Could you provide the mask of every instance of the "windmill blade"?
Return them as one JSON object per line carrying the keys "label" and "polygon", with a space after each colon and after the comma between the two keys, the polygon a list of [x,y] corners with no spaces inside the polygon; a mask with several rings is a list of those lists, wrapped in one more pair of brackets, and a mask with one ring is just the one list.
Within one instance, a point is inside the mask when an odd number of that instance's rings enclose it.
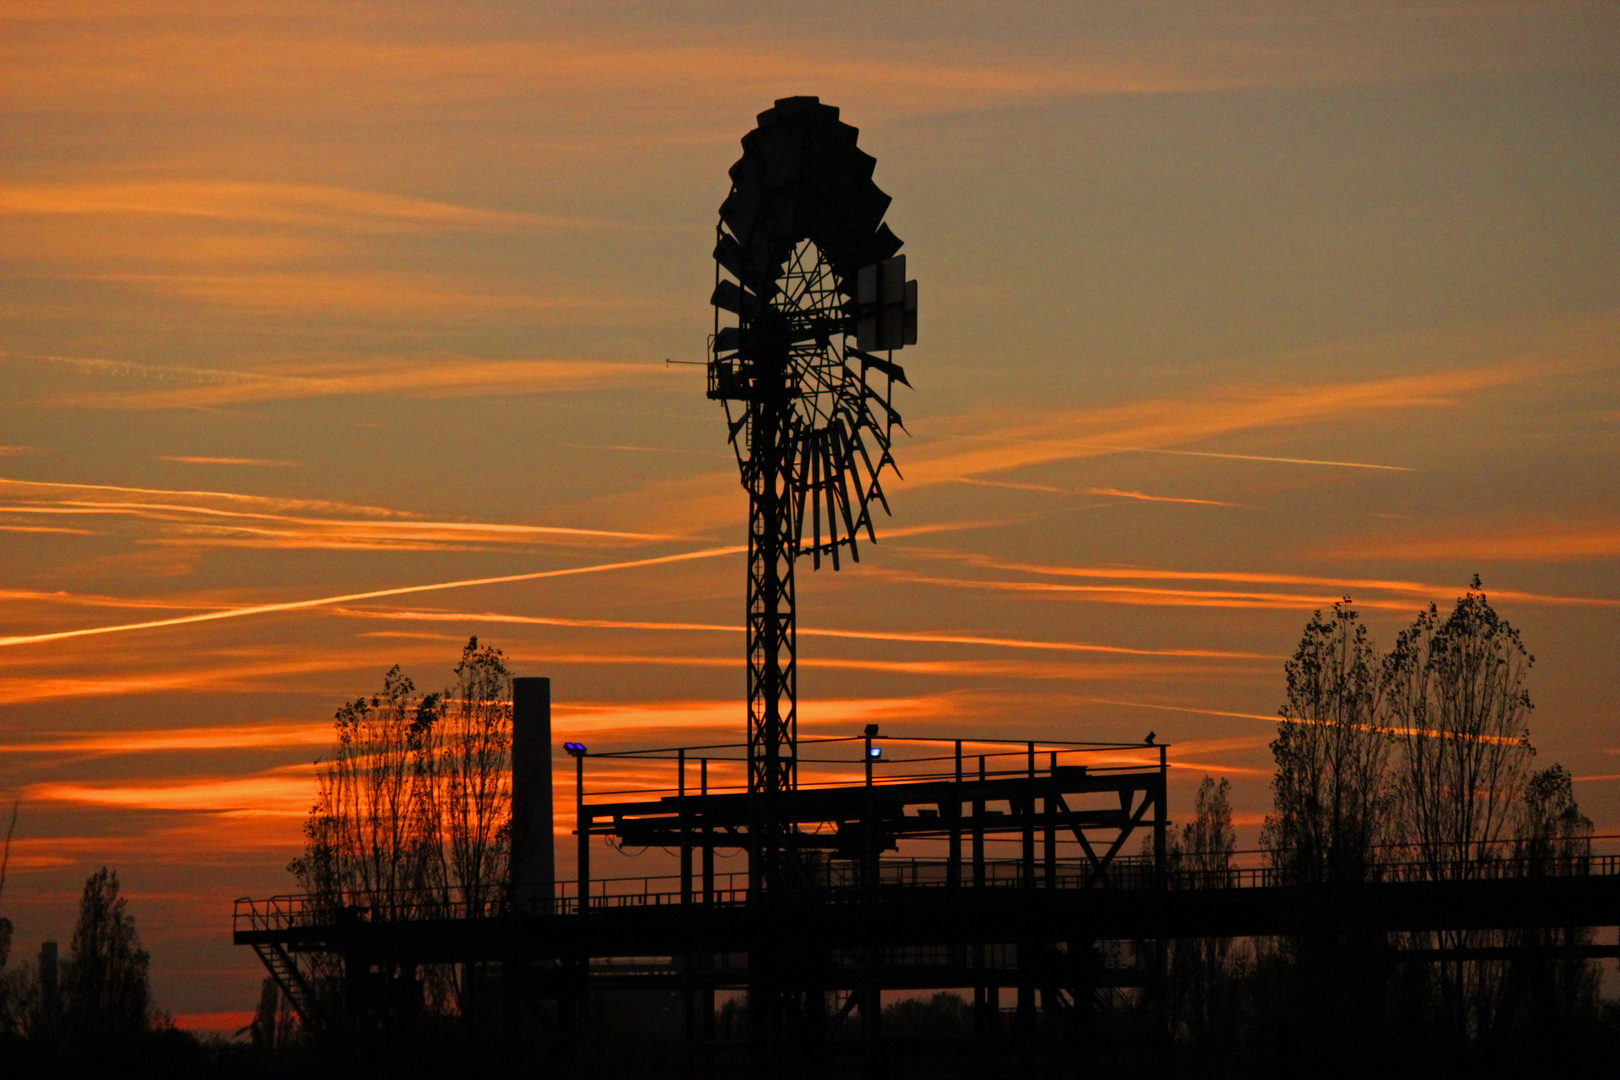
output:
{"label": "windmill blade", "polygon": [[888,375],[892,382],[897,382],[910,388],[910,384],[901,365],[877,356],[869,352],[855,348],[847,349],[848,354],[858,357],[862,362],[863,367],[874,367]]}
{"label": "windmill blade", "polygon": [[829,428],[829,445],[837,450],[838,464],[836,472],[838,501],[845,525],[845,533],[853,561],[859,562],[859,558],[855,524],[851,514],[847,479],[854,466],[843,437],[842,423],[840,418],[839,425]]}
{"label": "windmill blade", "polygon": [[794,516],[792,532],[793,543],[796,549],[802,548],[801,538],[804,534],[804,519],[806,504],[804,493],[809,474],[809,461],[805,458],[802,442],[795,445],[790,467],[792,473],[788,487],[791,509]]}
{"label": "windmill blade", "polygon": [[807,496],[812,505],[813,533],[813,567],[819,569],[820,564],[820,514],[821,508],[818,490],[820,463],[820,455],[816,451],[813,442],[806,442],[806,453],[810,461],[811,475],[811,482],[808,489]]}
{"label": "windmill blade", "polygon": [[823,484],[826,496],[828,523],[828,544],[835,571],[839,569],[838,536],[833,469],[829,451],[829,440],[826,432],[818,433],[818,455],[822,461]]}
{"label": "windmill blade", "polygon": [[902,417],[892,406],[889,402],[869,387],[866,387],[865,396],[867,400],[876,402],[883,407],[889,423],[900,428],[906,430]]}
{"label": "windmill blade", "polygon": [[853,537],[859,530],[861,524],[865,524],[871,539],[875,544],[875,533],[872,528],[868,508],[869,492],[863,489],[859,465],[855,459],[854,440],[846,429],[843,433],[846,446],[846,453],[849,463],[848,473],[850,481],[855,487],[859,508],[856,522],[850,528],[853,548]]}
{"label": "windmill blade", "polygon": [[[861,454],[871,479],[868,489],[868,496],[875,496],[883,506],[886,514],[892,516],[892,512],[882,491],[878,469],[872,466],[871,459],[859,429],[854,432],[855,443]],[[876,544],[875,532],[868,517],[869,539]],[[885,457],[887,457],[887,451],[885,446]]]}

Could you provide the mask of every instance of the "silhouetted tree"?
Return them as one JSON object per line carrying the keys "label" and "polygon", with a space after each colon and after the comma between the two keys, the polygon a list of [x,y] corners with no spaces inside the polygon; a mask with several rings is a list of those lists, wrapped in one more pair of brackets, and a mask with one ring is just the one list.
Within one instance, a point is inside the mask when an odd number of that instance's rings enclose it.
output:
{"label": "silhouetted tree", "polygon": [[1232,819],[1229,781],[1223,777],[1218,781],[1206,775],[1201,782],[1196,796],[1194,820],[1182,828],[1181,839],[1181,867],[1196,874],[1202,884],[1212,887],[1227,887],[1232,883],[1228,880],[1236,850],[1236,834]]}
{"label": "silhouetted tree", "polygon": [[[1498,1041],[1511,1038],[1558,1042],[1565,1041],[1574,1026],[1595,1021],[1599,1008],[1600,971],[1595,963],[1569,953],[1570,948],[1591,944],[1594,935],[1590,927],[1525,929],[1508,935],[1509,942],[1536,950],[1513,958],[1503,975],[1494,1012],[1494,1035]],[[1578,808],[1570,772],[1557,764],[1530,775],[1517,808],[1514,856],[1529,874],[1554,876],[1587,873],[1594,823]]]}
{"label": "silhouetted tree", "polygon": [[419,902],[427,877],[431,847],[426,835],[429,824],[422,811],[423,729],[431,726],[438,709],[437,698],[417,699],[413,682],[396,666],[385,674],[382,692],[341,705],[333,719],[337,742],[330,760],[317,774],[318,798],[305,824],[306,852],[289,866],[307,892],[330,902],[376,904],[395,911]]}
{"label": "silhouetted tree", "polygon": [[[457,683],[436,699],[431,714],[424,708],[418,737],[420,745],[419,804],[429,880],[440,904],[473,917],[489,913],[504,900],[509,875],[511,818],[511,678],[500,650],[479,645],[475,636],[469,640],[454,671]],[[453,997],[453,1009],[464,1017],[471,1016],[481,975],[476,968],[428,970],[427,990],[433,998]]]}
{"label": "silhouetted tree", "polygon": [[119,895],[120,885],[116,872],[104,867],[86,881],[80,902],[78,919],[73,936],[71,960],[66,967],[64,985],[68,1024],[75,1037],[95,1039],[111,1036],[126,1036],[147,1031],[150,1025],[149,955],[141,946],[132,915],[127,912],[127,899]]}
{"label": "silhouetted tree", "polygon": [[[1232,1017],[1241,988],[1238,982],[1245,964],[1236,954],[1232,937],[1181,939],[1170,945],[1169,984],[1171,1027],[1178,1037],[1189,1041],[1198,1056],[1207,1056],[1230,1041]],[[1195,800],[1195,816],[1173,840],[1171,858],[1179,876],[1195,888],[1226,888],[1235,884],[1231,879],[1237,837],[1232,821],[1228,780],[1204,776]]]}
{"label": "silhouetted tree", "polygon": [[435,717],[421,735],[426,783],[422,785],[422,809],[429,821],[425,829],[435,882],[447,902],[463,902],[471,913],[480,912],[486,904],[502,899],[509,870],[511,801],[511,677],[499,649],[479,646],[476,637],[470,639],[454,672],[458,683],[441,696]]}
{"label": "silhouetted tree", "polygon": [[1518,808],[1516,831],[1517,856],[1534,874],[1566,874],[1584,872],[1586,862],[1590,857],[1594,823],[1580,810],[1574,794],[1573,777],[1563,766],[1555,764],[1531,775],[1524,788]]}
{"label": "silhouetted tree", "polygon": [[[3,851],[0,851],[0,899],[3,899],[12,841],[18,817],[20,798],[14,802],[5,837]],[[9,918],[0,917],[0,974],[5,971],[10,954],[13,932],[13,924]]]}
{"label": "silhouetted tree", "polygon": [[297,1028],[294,1014],[275,980],[271,978],[266,978],[262,981],[259,1001],[251,1023],[236,1033],[238,1037],[247,1033],[254,1048],[265,1053],[272,1053],[289,1045],[294,1037]]}
{"label": "silhouetted tree", "polygon": [[1379,848],[1390,832],[1389,735],[1379,722],[1379,666],[1367,630],[1346,600],[1336,603],[1328,618],[1317,610],[1307,625],[1295,654],[1285,665],[1287,696],[1272,749],[1276,766],[1273,782],[1274,808],[1263,826],[1262,842],[1281,877],[1286,882],[1363,881],[1376,872]]}
{"label": "silhouetted tree", "polygon": [[1492,609],[1476,575],[1448,618],[1442,623],[1433,604],[1402,633],[1384,664],[1386,717],[1400,747],[1399,789],[1403,823],[1430,877],[1472,876],[1480,866],[1498,856],[1497,846],[1514,819],[1533,756],[1526,720],[1532,707],[1526,680],[1534,659],[1525,651],[1518,632]]}
{"label": "silhouetted tree", "polygon": [[[1518,817],[1533,754],[1526,720],[1532,707],[1527,682],[1533,661],[1516,630],[1491,607],[1477,575],[1444,622],[1432,603],[1400,636],[1384,663],[1385,713],[1401,753],[1398,774],[1401,822],[1425,878],[1473,878],[1507,854],[1502,842]],[[1445,961],[1435,966],[1435,1003],[1440,1021],[1458,1043],[1492,1030],[1502,997],[1502,964],[1492,961]],[[1437,936],[1444,945],[1464,947],[1502,941],[1502,934],[1449,932]]]}
{"label": "silhouetted tree", "polygon": [[[510,861],[511,678],[500,651],[470,638],[455,669],[456,684],[441,693],[418,697],[413,682],[396,666],[385,675],[382,692],[344,704],[333,719],[337,742],[331,758],[318,769],[317,799],[305,824],[305,852],[288,866],[315,904],[383,909],[386,918],[417,918],[449,913],[474,917],[493,913],[504,902]],[[424,1002],[438,1012],[469,1014],[478,974],[456,966],[428,966],[420,983],[402,971],[384,994],[396,1008],[419,1009]],[[316,954],[305,958],[314,982],[331,997],[344,974],[333,957]]]}

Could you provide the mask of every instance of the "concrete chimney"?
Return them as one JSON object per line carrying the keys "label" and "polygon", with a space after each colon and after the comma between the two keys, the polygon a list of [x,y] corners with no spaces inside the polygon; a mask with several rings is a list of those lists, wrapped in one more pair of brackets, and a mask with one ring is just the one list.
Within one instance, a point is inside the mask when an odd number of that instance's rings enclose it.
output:
{"label": "concrete chimney", "polygon": [[526,677],[513,679],[512,804],[512,849],[511,868],[514,903],[521,909],[525,904],[549,902],[553,896],[555,874],[553,793],[551,751],[550,679],[541,677]]}

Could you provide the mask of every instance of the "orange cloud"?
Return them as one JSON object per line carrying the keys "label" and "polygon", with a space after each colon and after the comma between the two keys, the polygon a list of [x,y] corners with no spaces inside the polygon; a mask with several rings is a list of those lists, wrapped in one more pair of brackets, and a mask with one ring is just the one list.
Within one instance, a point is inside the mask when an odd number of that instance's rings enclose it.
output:
{"label": "orange cloud", "polygon": [[46,782],[25,787],[22,798],[29,802],[60,802],[128,810],[208,812],[233,817],[282,816],[300,818],[307,815],[315,793],[312,765],[290,767],[246,778],[144,783],[86,783]]}
{"label": "orange cloud", "polygon": [[0,646],[33,644],[73,638],[183,625],[281,612],[304,610],[384,597],[611,571],[675,563],[742,553],[747,548],[734,546],[700,550],[636,560],[509,575],[401,587],[303,600],[235,607],[222,610],[148,621],[37,634],[0,637]]}
{"label": "orange cloud", "polygon": [[414,317],[464,319],[501,313],[550,314],[554,323],[626,323],[661,305],[658,301],[617,295],[541,294],[513,282],[505,289],[493,287],[489,280],[418,273],[348,270],[342,272],[285,270],[237,274],[118,271],[64,275],[66,279],[131,286],[164,295],[212,303],[246,311],[285,315],[294,311],[357,311],[380,315],[407,313]]}
{"label": "orange cloud", "polygon": [[47,592],[34,590],[0,589],[0,603],[19,603],[34,607],[41,604],[58,604],[78,606],[129,608],[145,608],[194,610],[208,605],[193,603],[178,603],[161,600],[116,597],[92,594],[75,594],[62,591]]}
{"label": "orange cloud", "polygon": [[[711,728],[733,733],[740,731],[746,706],[737,700],[688,700],[644,703],[554,703],[554,731],[630,735],[649,730],[699,728]],[[852,725],[876,721],[919,718],[946,719],[955,712],[949,696],[823,699],[800,701],[798,711],[801,726]]]}
{"label": "orange cloud", "polygon": [[[880,672],[887,674],[947,677],[1081,681],[1117,681],[1147,677],[1161,680],[1173,677],[1188,678],[1215,672],[1213,665],[1157,664],[1151,667],[1123,664],[1067,664],[1031,662],[975,660],[889,660],[801,655],[797,660],[799,668]],[[742,657],[685,656],[666,653],[538,653],[516,648],[508,650],[514,658],[533,664],[560,665],[576,664],[695,667],[740,670],[745,665]]]}
{"label": "orange cloud", "polygon": [[[1001,648],[1103,653],[1140,656],[1222,659],[1277,659],[1265,654],[1215,650],[1181,649],[1152,650],[1095,644],[918,631],[870,631],[801,626],[796,632],[801,638],[810,637],[907,643],[985,646]],[[611,629],[743,633],[744,627],[737,625],[676,622],[651,622],[515,615],[490,613],[419,612],[338,608],[336,613],[365,618],[412,621],[482,622]]]}
{"label": "orange cloud", "polygon": [[0,185],[0,215],[23,216],[95,215],[160,216],[301,226],[324,230],[337,228],[370,231],[453,229],[509,232],[542,229],[598,229],[614,227],[610,221],[565,216],[488,210],[382,192],[354,190],[324,185],[178,178],[171,179]]}
{"label": "orange cloud", "polygon": [[201,689],[244,691],[263,689],[263,680],[275,677],[299,676],[344,669],[352,665],[347,660],[323,659],[296,661],[277,661],[161,672],[146,671],[139,674],[50,676],[42,674],[0,678],[0,705],[15,705],[49,700],[129,695]]}
{"label": "orange cloud", "polygon": [[[253,402],[394,393],[426,398],[549,393],[653,383],[667,377],[659,365],[582,359],[527,359],[493,360],[451,357],[437,360],[374,358],[359,362],[274,367],[250,371],[230,371],[125,364],[95,360],[59,360],[87,373],[164,381],[171,385],[64,394],[49,399],[53,404],[84,407],[146,409],[212,407]],[[414,305],[417,301],[391,292],[391,302]],[[480,304],[490,302],[486,291]]]}
{"label": "orange cloud", "polygon": [[[1408,472],[1415,471],[1410,467],[1347,461],[1230,453],[1103,445],[1092,443],[1050,442],[1002,439],[985,436],[959,436],[964,438],[990,442],[1016,443],[1023,442],[1032,445],[1044,445],[1067,449],[1099,452],[1105,454],[1140,453],[1233,460]],[[1077,490],[1089,494],[1109,494],[1151,498],[1137,493],[1122,493],[1112,489],[1086,488]],[[1206,500],[1161,499],[1154,501],[1173,501],[1202,502]],[[1216,503],[1215,505],[1236,505],[1229,503]],[[971,482],[963,479],[956,482]]]}
{"label": "orange cloud", "polygon": [[89,536],[98,534],[90,530],[61,527],[9,525],[0,525],[0,532],[31,533],[45,533]]}
{"label": "orange cloud", "polygon": [[98,733],[63,733],[44,736],[38,740],[0,744],[0,753],[22,754],[63,753],[102,755],[135,754],[172,751],[211,751],[283,746],[328,745],[334,740],[331,723],[290,722],[281,724],[227,725]]}
{"label": "orange cloud", "polygon": [[300,463],[291,461],[270,459],[226,457],[188,456],[172,455],[160,457],[160,460],[177,463],[190,464],[270,467],[296,467]]}
{"label": "orange cloud", "polygon": [[[74,485],[53,491],[53,486],[0,480],[0,492],[10,488],[27,501],[0,504],[0,513],[24,515],[128,517],[160,522],[168,537],[143,542],[194,546],[217,545],[296,549],[433,550],[473,550],[486,545],[550,543],[598,545],[681,539],[671,535],[571,527],[479,522],[430,521],[375,508],[360,508],[367,516],[360,519],[317,518],[274,511],[284,501],[260,498],[233,500],[224,493],[167,491],[165,501],[72,497],[80,493]],[[117,492],[129,489],[97,489],[86,486],[83,490]],[[227,500],[236,508],[208,505]],[[408,520],[379,519],[383,514]],[[243,504],[260,509],[242,509]]]}
{"label": "orange cloud", "polygon": [[1181,497],[1156,496],[1134,491],[1099,487],[1066,488],[1044,485],[985,480],[963,477],[955,479],[957,483],[979,486],[1048,493],[1097,496],[1130,499],[1153,502],[1176,503],[1229,507],[1234,507],[1239,504],[1223,501]]}
{"label": "orange cloud", "polygon": [[[1286,610],[1306,610],[1330,607],[1339,597],[1328,595],[1310,595],[1260,592],[1172,589],[1138,586],[1071,585],[1048,582],[1026,582],[941,578],[890,571],[887,576],[908,583],[960,589],[978,590],[1138,606]],[[1411,604],[1389,600],[1362,600],[1359,607],[1406,611]]]}
{"label": "orange cloud", "polygon": [[217,502],[235,506],[255,506],[262,509],[282,512],[296,510],[311,512],[359,514],[374,517],[413,517],[409,513],[392,509],[331,501],[204,490],[168,489],[0,478],[0,491],[12,497],[38,501],[83,499],[92,492],[104,500],[115,495],[163,496],[167,500],[189,500],[199,505]]}
{"label": "orange cloud", "polygon": [[[1134,449],[1167,449],[1214,437],[1362,413],[1454,405],[1466,393],[1519,381],[1528,373],[1515,367],[1501,366],[1308,386],[1230,387],[1186,399],[1162,399],[1097,409],[1046,413],[1035,420],[992,435],[971,435],[920,446],[906,470],[907,483],[922,485],[950,482],[983,474]],[[964,450],[961,441],[980,444]],[[1360,463],[1322,462],[1337,465]]]}
{"label": "orange cloud", "polygon": [[[1537,529],[1487,535],[1414,538],[1359,542],[1334,548],[1322,553],[1323,557],[1378,559],[1524,561],[1558,562],[1615,558],[1620,555],[1620,528],[1613,525],[1554,524]],[[1508,595],[1492,589],[1492,595]]]}
{"label": "orange cloud", "polygon": [[[505,19],[495,12],[398,4],[380,24],[376,9],[363,5],[281,6],[283,20],[243,22],[240,11],[160,13],[140,23],[58,2],[42,17],[29,5],[9,8],[3,87],[14,108],[77,113],[102,100],[129,101],[186,115],[228,101],[251,118],[375,114],[379,109],[497,109],[517,101],[580,109],[581,103],[678,102],[688,111],[715,112],[735,102],[767,99],[785,85],[814,85],[837,100],[866,100],[879,117],[983,110],[1028,101],[1102,94],[1182,93],[1273,86],[1361,84],[1487,70],[1563,69],[1600,62],[1596,44],[1519,8],[1480,8],[1460,25],[1399,8],[1360,17],[1326,14],[1270,32],[1250,21],[1192,15],[1195,30],[1156,41],[1126,29],[988,48],[983,42],[893,41],[804,28],[785,36],[761,33],[752,21],[700,19],[685,28],[666,22],[653,29],[603,13],[563,29]],[[53,34],[35,29],[48,19]]]}
{"label": "orange cloud", "polygon": [[[1351,578],[1266,572],[1224,571],[1190,571],[1124,567],[1084,567],[1004,561],[977,554],[926,548],[908,548],[913,553],[979,567],[1041,575],[1120,580],[1210,581],[1228,583],[1320,586],[1333,589],[1338,594],[1322,606],[1327,606],[1342,596],[1366,591],[1399,593],[1423,599],[1455,594],[1456,587],[1429,583],[1386,579]],[[1513,590],[1490,590],[1490,596],[1519,602],[1552,606],[1580,606],[1609,607],[1620,606],[1620,600],[1605,598],[1572,597]],[[1409,603],[1398,606],[1404,611]],[[1380,603],[1367,606],[1390,606]]]}

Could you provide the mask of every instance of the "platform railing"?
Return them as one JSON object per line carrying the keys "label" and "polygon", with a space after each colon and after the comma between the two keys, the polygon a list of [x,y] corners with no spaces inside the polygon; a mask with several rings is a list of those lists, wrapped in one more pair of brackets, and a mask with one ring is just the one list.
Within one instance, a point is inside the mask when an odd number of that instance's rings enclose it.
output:
{"label": "platform railing", "polygon": [[[235,901],[234,928],[239,933],[288,931],[353,924],[579,914],[582,910],[575,881],[560,881],[554,895],[525,897],[500,894],[470,903],[433,892],[350,892],[338,900],[307,895],[287,895]],[[1048,866],[1038,861],[1031,877],[1028,864],[1018,859],[985,860],[979,882],[966,872],[957,888],[1109,889],[1131,891],[1265,888],[1298,883],[1298,873],[1272,865],[1186,866],[1209,856],[1194,854],[1158,873],[1150,856],[1121,856],[1102,872],[1087,860],[1065,859]],[[1388,858],[1375,861],[1361,880],[1372,883],[1515,880],[1549,877],[1606,877],[1620,875],[1620,854],[1578,852],[1559,857],[1528,853],[1509,842],[1474,859],[1443,862],[1396,857],[1411,849],[1387,849]],[[712,891],[684,892],[678,874],[593,879],[586,912],[693,905],[733,909],[748,903],[747,873],[716,874]],[[952,888],[950,866],[945,859],[895,858],[881,861],[877,891]],[[848,864],[828,863],[807,870],[802,892],[833,900],[867,898],[874,893]],[[1248,861],[1264,852],[1231,852],[1229,857]]]}

